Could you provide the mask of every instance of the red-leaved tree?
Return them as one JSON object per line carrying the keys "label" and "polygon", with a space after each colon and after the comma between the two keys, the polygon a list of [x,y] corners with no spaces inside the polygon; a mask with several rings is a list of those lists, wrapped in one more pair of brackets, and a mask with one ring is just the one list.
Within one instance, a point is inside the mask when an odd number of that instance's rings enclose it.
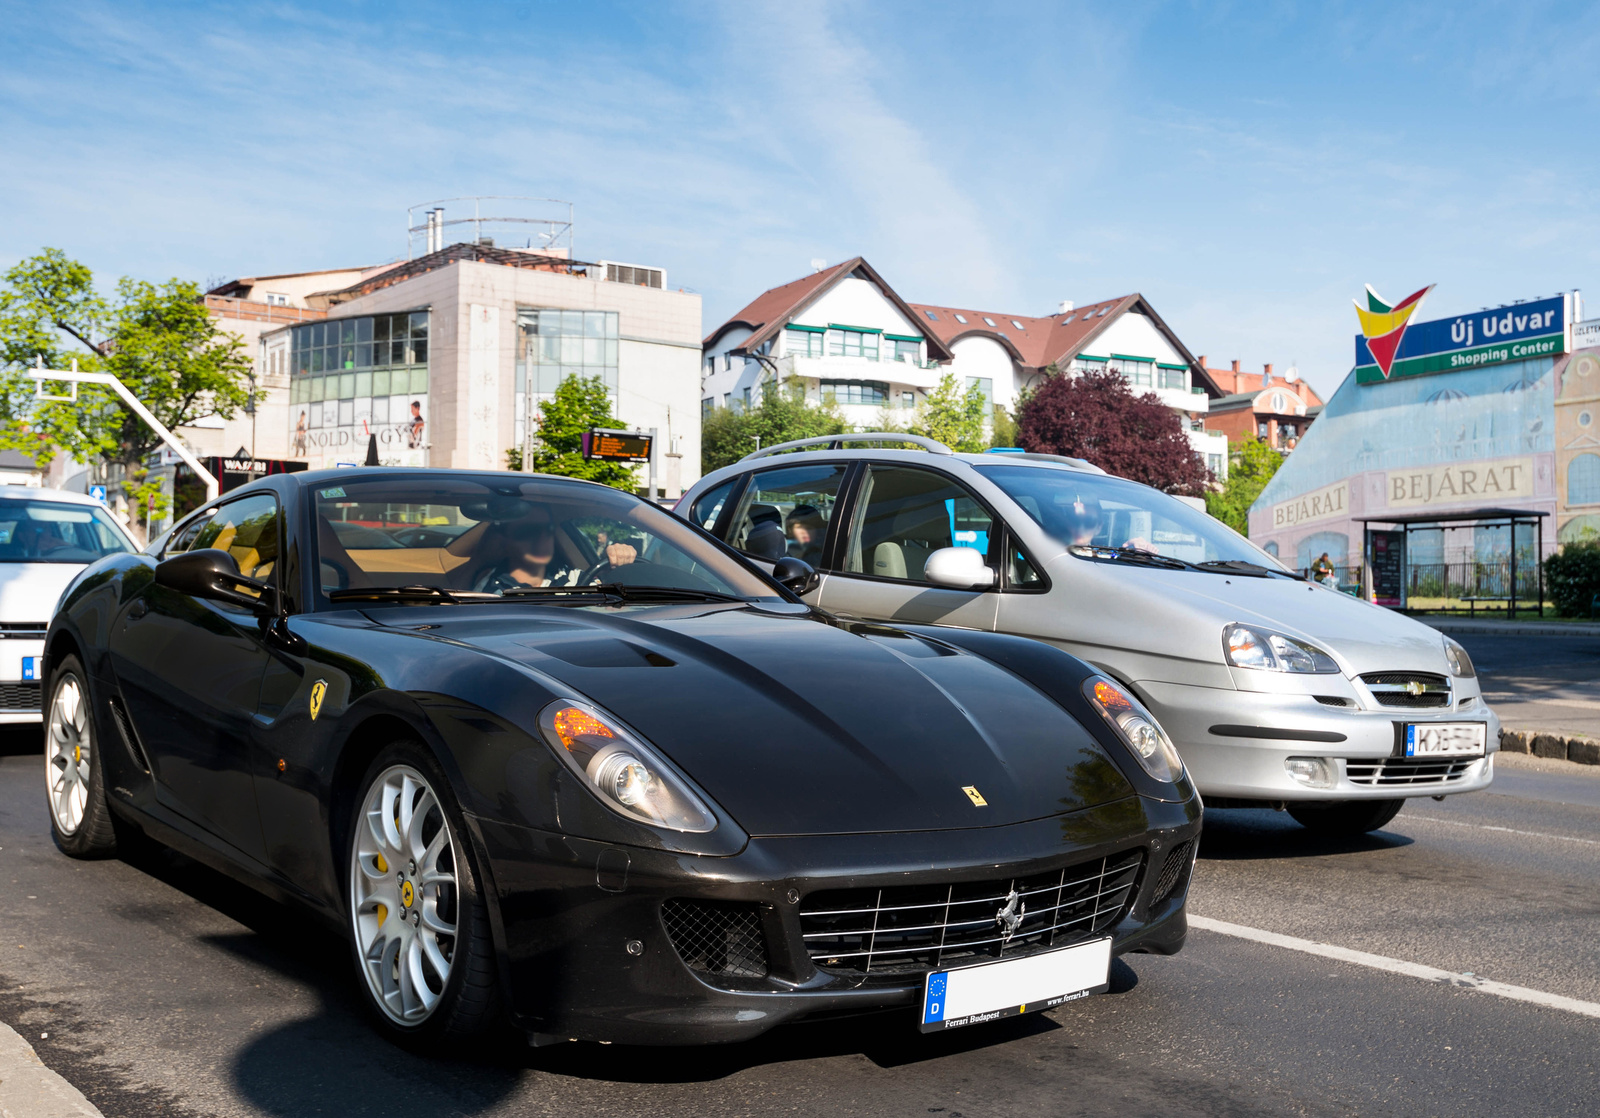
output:
{"label": "red-leaved tree", "polygon": [[1179,415],[1152,393],[1135,396],[1120,373],[1108,371],[1049,376],[1020,407],[1017,422],[1018,441],[1027,451],[1080,457],[1111,473],[1173,493],[1198,496],[1203,494],[1211,477],[1200,455],[1190,444]]}

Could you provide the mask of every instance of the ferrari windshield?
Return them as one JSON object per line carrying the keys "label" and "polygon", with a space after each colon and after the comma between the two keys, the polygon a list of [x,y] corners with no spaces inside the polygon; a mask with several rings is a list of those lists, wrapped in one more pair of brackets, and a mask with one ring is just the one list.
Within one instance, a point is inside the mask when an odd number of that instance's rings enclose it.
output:
{"label": "ferrari windshield", "polygon": [[977,465],[978,471],[1005,491],[1044,530],[1071,549],[1107,548],[1154,554],[1192,564],[1241,561],[1280,571],[1281,565],[1218,520],[1158,490],[1124,479],[1045,464],[1015,465]]}
{"label": "ferrari windshield", "polygon": [[743,598],[776,597],[773,588],[666,511],[623,492],[577,482],[419,473],[343,479],[313,488],[317,565],[322,593],[422,586],[450,593],[535,596],[540,589],[611,585]]}
{"label": "ferrari windshield", "polygon": [[12,498],[0,501],[0,563],[62,563],[87,564],[108,555],[131,551],[131,544],[105,511],[97,506]]}

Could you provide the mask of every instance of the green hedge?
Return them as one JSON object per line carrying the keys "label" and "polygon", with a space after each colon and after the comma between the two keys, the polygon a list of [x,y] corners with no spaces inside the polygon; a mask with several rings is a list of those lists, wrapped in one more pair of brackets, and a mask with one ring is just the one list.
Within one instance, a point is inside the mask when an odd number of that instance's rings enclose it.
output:
{"label": "green hedge", "polygon": [[1558,615],[1566,617],[1588,616],[1595,594],[1600,593],[1600,541],[1567,543],[1561,550],[1544,561],[1546,592],[1555,605]]}

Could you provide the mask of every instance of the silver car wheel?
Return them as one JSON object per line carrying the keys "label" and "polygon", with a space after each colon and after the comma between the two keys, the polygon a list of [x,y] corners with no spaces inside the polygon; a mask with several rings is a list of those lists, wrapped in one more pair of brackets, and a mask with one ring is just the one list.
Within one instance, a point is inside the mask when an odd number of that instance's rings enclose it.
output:
{"label": "silver car wheel", "polygon": [[47,793],[55,824],[61,834],[69,836],[74,834],[82,823],[88,800],[91,765],[92,734],[83,687],[75,675],[65,675],[57,686],[52,700],[47,731],[46,766]]}
{"label": "silver car wheel", "polygon": [[403,764],[385,769],[368,787],[352,841],[350,885],[351,918],[364,976],[378,1005],[395,1024],[414,1027],[427,1019],[438,1005],[446,989],[455,955],[459,909],[456,850],[450,826],[436,794],[420,771]]}

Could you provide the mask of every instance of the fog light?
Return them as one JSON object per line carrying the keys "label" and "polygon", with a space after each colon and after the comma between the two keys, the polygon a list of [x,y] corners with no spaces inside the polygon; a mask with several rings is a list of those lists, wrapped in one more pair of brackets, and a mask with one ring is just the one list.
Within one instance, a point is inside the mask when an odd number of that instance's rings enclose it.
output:
{"label": "fog light", "polygon": [[1330,789],[1335,787],[1337,780],[1335,762],[1329,758],[1307,757],[1291,757],[1286,759],[1285,766],[1290,776],[1298,782],[1309,787],[1321,789]]}

